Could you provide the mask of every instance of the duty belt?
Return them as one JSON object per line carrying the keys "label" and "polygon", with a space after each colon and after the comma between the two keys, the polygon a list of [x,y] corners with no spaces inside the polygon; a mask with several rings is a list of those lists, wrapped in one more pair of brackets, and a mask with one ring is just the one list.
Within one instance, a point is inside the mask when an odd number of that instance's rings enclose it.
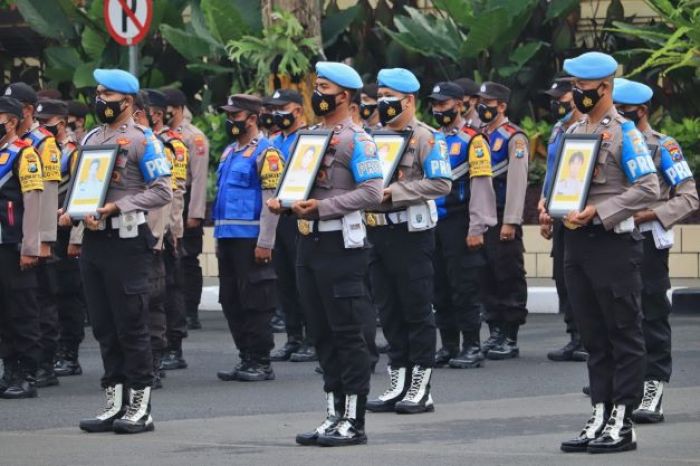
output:
{"label": "duty belt", "polygon": [[365,213],[365,222],[367,226],[372,227],[386,226],[389,225],[407,223],[408,221],[408,214],[406,210],[383,213],[377,213],[369,212]]}
{"label": "duty belt", "polygon": [[299,219],[297,222],[297,227],[300,234],[306,236],[314,232],[325,232],[342,231],[342,220],[338,219],[328,220],[319,220],[319,221]]}
{"label": "duty belt", "polygon": [[121,227],[122,217],[126,218],[128,216],[133,216],[136,226],[146,223],[146,217],[143,211],[137,212],[131,212],[118,215],[120,216],[111,217],[111,223],[113,229],[118,229]]}

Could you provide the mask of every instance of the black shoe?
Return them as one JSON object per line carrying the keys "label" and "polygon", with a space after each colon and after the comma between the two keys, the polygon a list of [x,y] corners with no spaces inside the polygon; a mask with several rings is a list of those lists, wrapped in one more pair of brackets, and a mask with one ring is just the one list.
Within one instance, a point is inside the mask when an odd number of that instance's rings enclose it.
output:
{"label": "black shoe", "polygon": [[364,430],[365,409],[366,407],[367,397],[360,395],[345,395],[345,409],[343,417],[333,426],[318,436],[317,441],[318,445],[329,447],[358,445],[367,443],[367,437]]}
{"label": "black shoe", "polygon": [[644,392],[642,400],[639,407],[633,411],[631,417],[633,422],[646,424],[664,422],[664,416],[662,406],[663,392],[664,382],[651,380],[644,383]]}
{"label": "black shoe", "polygon": [[35,386],[38,388],[42,388],[59,385],[59,381],[57,375],[53,369],[52,365],[45,366],[40,367],[37,371],[35,382]]}
{"label": "black shoe", "polygon": [[238,381],[247,381],[251,382],[273,380],[276,378],[273,370],[269,363],[254,362],[246,367],[238,371],[236,376]]}
{"label": "black shoe", "polygon": [[38,395],[35,384],[35,378],[24,372],[20,369],[19,371],[14,373],[12,381],[6,389],[0,394],[0,398],[7,399],[15,399],[36,398]]}
{"label": "black shoe", "polygon": [[590,453],[613,453],[634,450],[637,448],[636,439],[633,423],[629,414],[627,414],[627,408],[623,405],[615,405],[600,436],[593,440],[588,444],[587,451]]}
{"label": "black shoe", "polygon": [[297,351],[298,351],[301,346],[301,342],[294,340],[288,340],[282,348],[272,351],[270,359],[275,362],[285,361],[289,360],[290,356]]}
{"label": "black shoe", "polygon": [[235,365],[231,371],[218,371],[217,376],[220,380],[225,381],[233,381],[238,380],[237,377],[238,372],[246,368],[251,362],[249,356],[245,354],[240,354],[240,359],[239,363]]}
{"label": "black shoe", "polygon": [[335,394],[331,392],[326,394],[327,412],[326,418],[322,424],[313,431],[297,434],[296,439],[297,444],[306,446],[317,445],[318,437],[334,427],[340,419],[339,413],[344,405],[341,400],[336,400]]}
{"label": "black shoe", "polygon": [[122,417],[113,421],[112,429],[115,433],[122,434],[132,434],[146,432],[154,430],[154,423],[150,414],[151,410],[150,402],[151,394],[151,387],[146,387],[142,389],[129,389],[129,404],[126,411]]}
{"label": "black shoe", "polygon": [[154,375],[152,383],[152,390],[162,389],[163,385],[162,380],[157,371]]}
{"label": "black shoe", "polygon": [[572,332],[570,341],[560,349],[551,351],[547,355],[549,360],[558,362],[565,361],[585,361],[584,357],[587,358],[587,354],[584,349],[577,334],[573,333]]}
{"label": "black shoe", "polygon": [[54,371],[57,377],[62,377],[67,376],[82,375],[82,369],[78,359],[70,359],[69,360],[67,356],[59,360],[58,359],[54,365]]}
{"label": "black shoe", "polygon": [[375,400],[371,400],[366,403],[366,409],[371,412],[393,412],[395,408],[396,403],[404,397],[408,388],[408,376],[406,368],[393,368],[389,366],[387,368],[390,378],[390,386],[386,391]]}
{"label": "black shoe", "polygon": [[388,353],[390,346],[388,342],[382,344],[380,343],[376,345],[378,353],[383,354]]}
{"label": "black shoe", "polygon": [[590,386],[584,386],[582,389],[582,393],[587,396],[590,397],[591,395]]}
{"label": "black shoe", "polygon": [[12,361],[8,359],[3,359],[3,373],[0,379],[0,393],[4,392],[12,383],[14,377],[14,373],[18,370],[18,364],[16,361]]}
{"label": "black shoe", "polygon": [[182,350],[170,350],[162,359],[160,368],[166,371],[170,370],[185,369],[188,367],[187,363],[182,356]]}
{"label": "black shoe", "polygon": [[489,323],[490,334],[488,338],[485,340],[481,346],[482,352],[485,356],[490,349],[494,347],[500,343],[503,337],[500,324],[493,323]]}
{"label": "black shoe", "polygon": [[587,422],[580,434],[576,438],[561,443],[561,450],[565,452],[586,452],[590,442],[597,438],[602,432],[605,426],[607,419],[607,414],[603,403],[600,403],[594,406],[592,417]]}
{"label": "black shoe", "polygon": [[448,348],[449,347],[443,347],[435,353],[435,367],[443,367],[447,365],[451,359],[458,355],[458,350],[452,347]]}
{"label": "black shoe", "polygon": [[485,360],[484,356],[478,343],[465,347],[462,352],[449,360],[449,367],[453,368],[462,369],[476,368],[483,367]]}
{"label": "black shoe", "polygon": [[106,405],[102,412],[93,418],[81,420],[79,426],[81,430],[92,433],[99,432],[105,432],[112,431],[113,422],[124,414],[126,410],[126,405],[123,394],[123,384],[119,384],[105,389]]}
{"label": "black shoe", "polygon": [[501,360],[513,358],[517,358],[519,355],[519,349],[517,339],[519,325],[515,324],[508,324],[503,327],[500,339],[497,344],[488,350],[485,356],[491,360]]}
{"label": "black shoe", "polygon": [[432,368],[425,368],[421,366],[414,366],[411,375],[411,381],[410,386],[404,397],[394,407],[396,413],[403,414],[415,414],[434,411],[434,406],[432,397],[430,391],[430,381],[432,372]]}
{"label": "black shoe", "polygon": [[297,351],[291,354],[289,360],[292,362],[309,362],[318,361],[318,357],[314,346],[304,343],[299,348]]}
{"label": "black shoe", "polygon": [[198,330],[202,328],[202,326],[198,316],[189,316],[191,317],[187,317],[187,328],[190,330]]}

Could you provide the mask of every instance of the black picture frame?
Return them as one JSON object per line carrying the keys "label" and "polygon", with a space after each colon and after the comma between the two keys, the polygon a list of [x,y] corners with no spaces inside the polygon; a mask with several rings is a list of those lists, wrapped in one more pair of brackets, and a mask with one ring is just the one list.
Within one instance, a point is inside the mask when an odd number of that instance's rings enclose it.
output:
{"label": "black picture frame", "polygon": [[[106,195],[111,179],[120,146],[116,144],[110,145],[92,145],[84,146],[80,149],[75,172],[72,174],[70,183],[64,203],[63,209],[73,220],[82,220],[88,215],[92,215],[99,218],[96,209],[104,206]],[[97,196],[85,199],[84,195],[79,196],[77,192],[85,183],[80,179],[86,163],[93,163],[93,160],[99,160],[100,157],[106,164],[103,179],[97,181],[101,184],[97,190],[90,190]],[[87,207],[78,208],[79,203],[84,203]],[[97,202],[87,202],[97,199]],[[98,171],[103,167],[98,166]]]}
{"label": "black picture frame", "polygon": [[[279,181],[275,196],[283,207],[291,207],[294,202],[308,199],[316,179],[319,170],[333,134],[332,130],[300,130],[285,164],[285,168]],[[303,163],[302,158],[306,155],[310,147],[314,148],[312,165],[307,168],[297,166]],[[293,182],[297,186],[290,186]]]}
{"label": "black picture frame", "polygon": [[[602,139],[602,134],[565,134],[557,152],[555,170],[549,190],[546,194],[546,205],[549,215],[553,218],[563,218],[573,211],[581,211],[585,208],[592,179],[597,161]],[[570,164],[577,153],[581,153],[583,176],[578,176],[574,179],[563,179],[565,165]]]}
{"label": "black picture frame", "polygon": [[[371,134],[377,148],[377,156],[379,157],[382,167],[384,185],[385,189],[390,183],[403,156],[408,145],[413,132],[412,130],[401,131],[377,130]],[[392,154],[393,158],[388,162],[382,158],[380,149],[386,145],[391,148],[393,144],[395,149]]]}

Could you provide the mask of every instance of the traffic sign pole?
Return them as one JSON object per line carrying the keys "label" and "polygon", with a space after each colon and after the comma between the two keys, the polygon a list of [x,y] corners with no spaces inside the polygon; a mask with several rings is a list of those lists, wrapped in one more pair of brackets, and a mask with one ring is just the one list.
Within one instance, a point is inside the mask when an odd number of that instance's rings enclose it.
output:
{"label": "traffic sign pole", "polygon": [[137,45],[130,45],[129,48],[129,72],[135,76],[138,76],[138,68],[139,50]]}

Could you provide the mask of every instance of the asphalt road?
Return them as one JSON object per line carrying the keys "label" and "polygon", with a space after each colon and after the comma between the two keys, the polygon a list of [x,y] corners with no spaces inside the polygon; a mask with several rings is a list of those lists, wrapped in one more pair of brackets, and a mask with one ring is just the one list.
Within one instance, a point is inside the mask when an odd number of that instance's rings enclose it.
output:
{"label": "asphalt road", "polygon": [[[84,434],[76,427],[80,418],[94,414],[103,403],[99,383],[101,365],[97,344],[89,337],[80,353],[85,375],[61,379],[61,386],[41,390],[38,399],[16,401],[0,400],[0,465],[114,465],[135,464],[166,465],[297,465],[355,464],[372,465],[559,465],[563,464],[700,465],[700,317],[678,316],[671,319],[674,330],[674,377],[664,400],[666,424],[638,427],[638,451],[595,458],[586,454],[567,455],[559,452],[559,442],[578,432],[590,413],[589,403],[579,390],[586,382],[585,363],[554,363],[546,360],[545,352],[566,342],[560,316],[536,314],[521,331],[521,357],[514,361],[488,362],[485,368],[473,370],[437,369],[432,383],[437,412],[423,415],[367,414],[368,446],[334,449],[295,446],[294,434],[312,428],[322,420],[324,405],[321,381],[312,363],[277,363],[274,367],[278,380],[260,383],[222,382],[216,378],[216,371],[236,364],[236,353],[221,313],[207,312],[203,314],[203,330],[192,332],[184,347],[189,369],[167,373],[165,388],[154,393],[153,411],[156,432],[127,437],[110,434]],[[372,381],[372,395],[382,392],[387,381],[384,356]],[[285,337],[277,334],[279,345]]]}

